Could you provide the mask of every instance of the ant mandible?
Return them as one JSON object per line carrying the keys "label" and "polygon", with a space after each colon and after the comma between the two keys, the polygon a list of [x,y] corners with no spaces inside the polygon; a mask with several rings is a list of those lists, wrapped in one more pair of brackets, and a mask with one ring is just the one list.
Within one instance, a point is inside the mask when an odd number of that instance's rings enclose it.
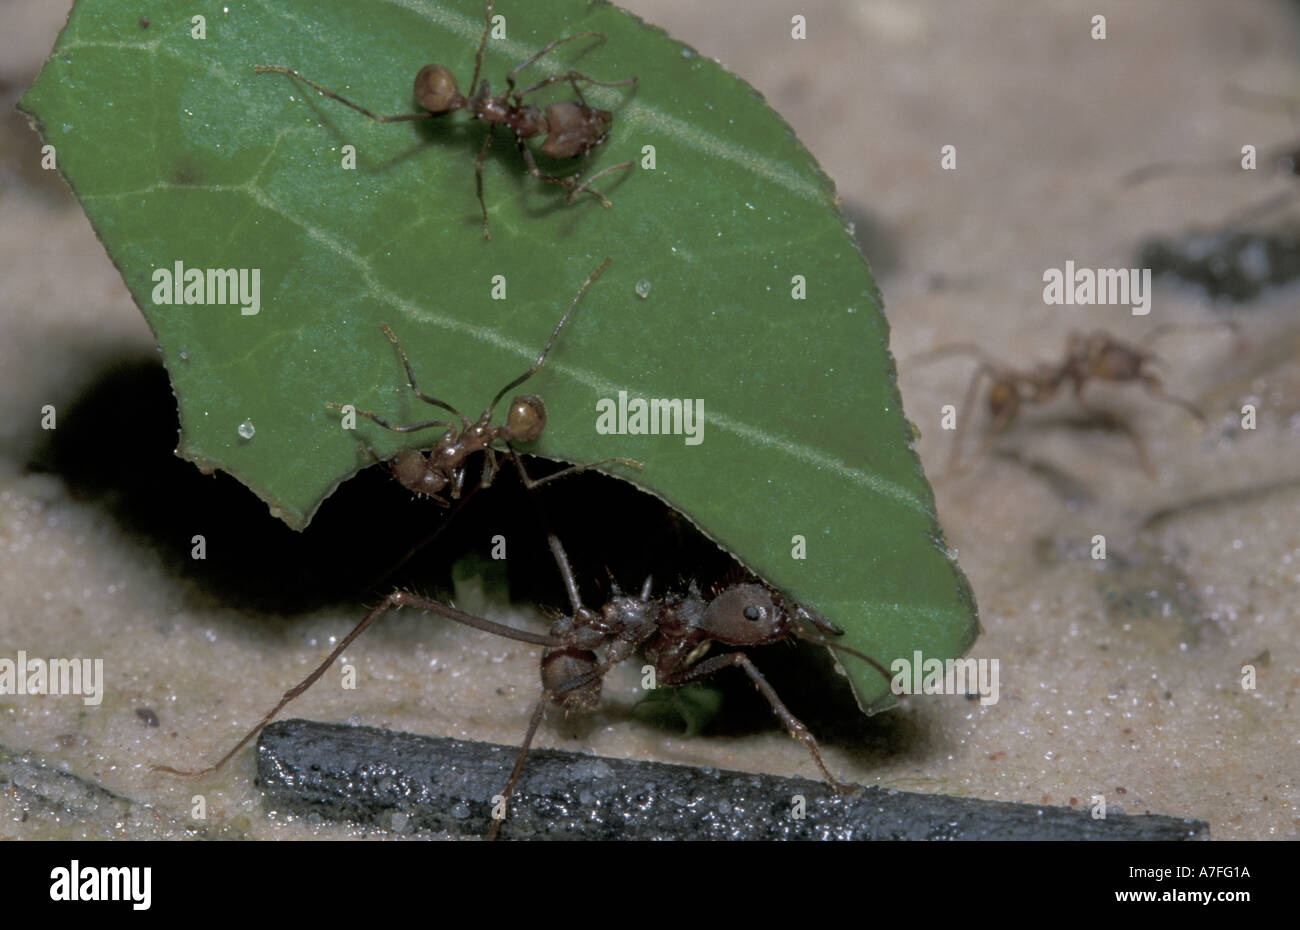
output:
{"label": "ant mandible", "polygon": [[[578,82],[603,87],[626,86],[638,82],[635,76],[615,82],[602,82],[573,70],[545,78],[519,90],[515,85],[519,73],[561,45],[583,38],[607,38],[602,32],[589,31],[554,40],[506,74],[507,89],[493,96],[488,80],[479,81],[483,54],[491,28],[492,0],[487,0],[485,26],[477,50],[469,97],[461,93],[455,77],[447,67],[440,64],[426,64],[415,76],[413,91],[415,99],[425,112],[381,115],[351,101],[284,66],[254,65],[255,73],[273,72],[288,75],[375,121],[385,123],[427,119],[466,109],[476,119],[488,123],[488,130],[475,163],[476,189],[483,217],[483,238],[490,241],[488,212],[484,201],[482,167],[497,124],[512,131],[528,172],[537,179],[565,188],[567,203],[572,203],[579,193],[590,193],[607,209],[613,204],[590,184],[609,173],[635,166],[631,160],[606,168],[580,184],[578,174],[565,178],[541,172],[525,140],[545,135],[540,152],[553,159],[570,159],[582,156],[605,141],[612,125],[612,112],[587,105]],[[567,80],[578,100],[557,101],[541,108],[523,103],[523,98],[538,90]]]}
{"label": "ant mandible", "polygon": [[[1039,363],[1028,369],[1018,369],[994,360],[978,346],[966,343],[943,347],[916,357],[915,361],[927,361],[955,354],[972,355],[979,360],[963,401],[962,412],[972,409],[981,380],[986,377],[991,381],[986,401],[991,421],[985,440],[967,465],[979,460],[988,450],[995,438],[1014,422],[1023,406],[1046,403],[1055,398],[1062,387],[1068,384],[1077,403],[1089,414],[1119,426],[1131,439],[1143,471],[1153,478],[1155,472],[1141,437],[1132,427],[1109,412],[1092,407],[1084,401],[1083,392],[1088,382],[1139,383],[1153,397],[1179,406],[1200,422],[1206,421],[1204,415],[1195,404],[1165,391],[1161,379],[1148,368],[1158,357],[1145,347],[1124,342],[1107,332],[1098,330],[1088,333],[1071,332],[1067,338],[1063,358],[1058,363]],[[962,473],[960,432],[950,454],[947,471],[952,474]],[[1148,344],[1175,327],[1160,326],[1144,337],[1143,344]]]}
{"label": "ant mandible", "polygon": [[[391,329],[384,323],[381,327],[398,352],[406,371],[410,388],[419,400],[449,411],[460,420],[458,433],[456,424],[442,420],[428,420],[406,425],[395,425],[374,412],[356,410],[356,414],[394,432],[407,433],[438,427],[445,429],[445,433],[427,454],[416,450],[399,451],[389,462],[392,474],[401,485],[417,495],[429,497],[441,506],[450,507],[450,502],[441,495],[446,492],[453,500],[459,499],[464,487],[466,460],[476,452],[484,452],[486,457],[479,482],[481,488],[489,487],[497,470],[495,443],[500,442],[513,452],[512,443],[532,442],[538,438],[546,425],[547,416],[544,402],[537,395],[518,395],[511,400],[505,424],[494,426],[491,421],[496,406],[506,394],[523,383],[540,369],[560,332],[589,287],[612,261],[607,257],[588,277],[556,325],[538,358],[528,370],[501,388],[477,421],[471,421],[451,405],[420,390],[409,359]],[[536,484],[606,464],[619,463],[641,468],[641,463],[628,459],[613,458],[586,465],[575,465],[540,480]],[[326,407],[343,410],[347,405],[328,401]]]}

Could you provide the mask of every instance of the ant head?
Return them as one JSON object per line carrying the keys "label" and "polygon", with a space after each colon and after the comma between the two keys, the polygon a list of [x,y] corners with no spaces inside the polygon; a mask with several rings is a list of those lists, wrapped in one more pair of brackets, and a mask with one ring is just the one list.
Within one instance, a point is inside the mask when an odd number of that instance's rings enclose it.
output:
{"label": "ant head", "polygon": [[612,114],[608,111],[585,106],[575,101],[560,101],[547,105],[545,114],[548,136],[540,148],[541,153],[551,158],[562,159],[574,158],[602,143],[608,134],[612,123]]}
{"label": "ant head", "polygon": [[753,583],[742,583],[729,587],[712,600],[704,612],[699,625],[708,637],[728,645],[758,645],[777,641],[788,636],[793,627],[793,622],[783,608],[777,595],[765,586]]}
{"label": "ant head", "polygon": [[432,470],[425,455],[417,451],[408,450],[397,453],[390,462],[391,473],[401,485],[416,494],[431,495],[439,493],[447,484],[447,478],[442,472]]}
{"label": "ant head", "polygon": [[466,101],[459,91],[458,84],[455,77],[446,67],[436,64],[430,64],[423,67],[415,78],[413,91],[418,104],[432,114],[439,115],[463,108]]}
{"label": "ant head", "polygon": [[528,442],[535,440],[544,429],[547,418],[544,404],[539,397],[532,395],[516,396],[511,402],[507,416],[507,428],[511,441]]}

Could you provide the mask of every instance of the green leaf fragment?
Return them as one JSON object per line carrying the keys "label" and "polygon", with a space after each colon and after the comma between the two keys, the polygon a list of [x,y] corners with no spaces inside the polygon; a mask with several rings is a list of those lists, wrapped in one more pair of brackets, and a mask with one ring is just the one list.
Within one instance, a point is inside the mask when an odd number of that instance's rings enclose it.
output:
{"label": "green leaf fragment", "polygon": [[[509,70],[555,37],[597,29],[608,39],[570,42],[534,66],[535,79],[573,67],[602,81],[638,76],[636,88],[588,88],[588,100],[615,113],[611,136],[584,161],[543,163],[544,170],[589,175],[630,158],[638,167],[600,179],[612,209],[528,176],[513,142],[498,132],[483,173],[493,240],[482,242],[473,166],[485,129],[462,113],[427,121],[378,124],[280,74],[254,74],[254,64],[282,64],[382,114],[412,111],[411,80],[422,65],[437,60],[467,82],[484,17],[479,0],[327,0],[311,3],[149,4],[147,29],[138,3],[79,0],[41,76],[20,105],[36,122],[157,338],[181,409],[181,456],[237,476],[291,526],[302,528],[335,486],[379,455],[432,445],[437,431],[398,436],[369,424],[345,433],[326,402],[351,403],[403,423],[437,415],[413,397],[381,323],[394,328],[426,390],[474,417],[501,386],[529,366],[581,282],[606,255],[614,262],[588,293],[528,391],[543,396],[551,419],[533,452],[574,463],[624,456],[646,463],[643,473],[618,472],[673,505],[768,582],[848,630],[844,643],[879,659],[958,656],[969,648],[979,627],[969,585],[945,547],[900,401],[879,292],[837,209],[833,185],[785,124],[744,81],[623,11],[584,0],[499,3],[508,37],[489,41],[482,74],[499,88]],[[629,396],[702,401],[703,441],[689,444],[682,435],[606,435],[596,431],[596,403]],[[155,304],[158,271],[184,269],[257,269],[260,306]],[[862,708],[878,710],[893,700],[880,674],[850,658],[843,660]],[[536,93],[536,104],[573,96],[566,83]]]}

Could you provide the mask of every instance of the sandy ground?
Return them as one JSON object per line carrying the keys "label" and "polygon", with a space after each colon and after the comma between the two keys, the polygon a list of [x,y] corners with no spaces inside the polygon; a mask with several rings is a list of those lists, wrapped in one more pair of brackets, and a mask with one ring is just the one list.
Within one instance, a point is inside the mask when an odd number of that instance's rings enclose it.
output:
{"label": "sandy ground", "polygon": [[[827,762],[847,778],[917,790],[1082,807],[1099,794],[1113,807],[1206,819],[1216,839],[1300,838],[1297,581],[1300,576],[1300,328],[1292,286],[1235,309],[1242,336],[1190,330],[1161,344],[1167,386],[1209,411],[1208,427],[1134,389],[1099,389],[1096,400],[1129,417],[1145,437],[1158,474],[1148,479],[1124,435],[1072,425],[1069,403],[1029,414],[965,475],[937,481],[941,519],[979,598],[984,631],[972,654],[1001,660],[1001,702],[987,708],[958,699],[918,698],[869,728],[870,748],[831,738]],[[1149,162],[1231,160],[1247,142],[1269,151],[1295,135],[1287,115],[1230,101],[1232,86],[1279,94],[1297,90],[1292,8],[1278,3],[1141,0],[1112,15],[1104,42],[1088,38],[1095,4],[806,1],[808,40],[791,41],[787,3],[636,0],[626,5],[746,78],[784,115],[840,187],[884,290],[906,407],[925,435],[919,448],[932,475],[941,472],[953,440],[938,424],[941,405],[962,403],[970,361],[908,365],[909,356],[949,343],[974,340],[1004,360],[1025,364],[1059,355],[1069,330],[1103,328],[1133,340],[1158,322],[1201,323],[1226,315],[1196,289],[1158,281],[1152,316],[1136,319],[1123,308],[1045,306],[1042,273],[1071,259],[1082,267],[1129,267],[1144,235],[1213,228],[1235,209],[1295,183],[1261,172],[1208,172],[1126,188],[1120,179]],[[301,611],[259,610],[236,577],[216,584],[176,570],[189,542],[160,537],[129,494],[75,491],[67,470],[32,470],[47,448],[37,411],[48,402],[67,409],[111,388],[115,363],[151,359],[148,329],[71,195],[37,167],[37,142],[10,107],[34,76],[65,15],[57,2],[13,0],[0,15],[3,147],[0,151],[0,333],[0,655],[102,656],[110,686],[97,708],[70,697],[0,697],[0,742],[138,803],[48,788],[42,805],[23,789],[35,770],[0,754],[10,784],[0,796],[0,837],[244,835],[347,836],[349,829],[265,816],[248,752],[202,787],[149,772],[150,762],[195,763],[225,748],[358,617],[358,599],[320,597]],[[400,616],[348,653],[365,686],[355,693],[321,686],[295,706],[297,715],[509,743],[518,742],[536,686],[533,649]],[[611,679],[612,706],[580,730],[543,729],[541,742],[604,754],[816,776],[807,755],[775,727],[742,737],[686,739],[627,719],[635,680]],[[113,476],[134,436],[133,411],[117,409],[79,468]],[[129,458],[143,476],[174,467],[165,454]],[[957,171],[935,170],[942,145],[957,145]],[[207,821],[187,820],[192,794],[208,800]],[[1258,406],[1258,429],[1240,430],[1240,408]],[[1093,535],[1106,535],[1107,561],[1088,557]],[[255,507],[247,531],[265,536],[270,530]],[[1242,689],[1242,665],[1257,667],[1256,689]]]}

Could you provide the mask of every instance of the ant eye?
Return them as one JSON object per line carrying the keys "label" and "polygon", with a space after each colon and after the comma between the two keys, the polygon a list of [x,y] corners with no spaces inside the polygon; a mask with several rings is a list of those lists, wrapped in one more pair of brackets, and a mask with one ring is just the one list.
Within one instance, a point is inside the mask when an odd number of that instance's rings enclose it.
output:
{"label": "ant eye", "polygon": [[763,614],[762,610],[758,607],[751,605],[745,608],[743,612],[745,619],[752,621],[757,621],[761,619]]}

